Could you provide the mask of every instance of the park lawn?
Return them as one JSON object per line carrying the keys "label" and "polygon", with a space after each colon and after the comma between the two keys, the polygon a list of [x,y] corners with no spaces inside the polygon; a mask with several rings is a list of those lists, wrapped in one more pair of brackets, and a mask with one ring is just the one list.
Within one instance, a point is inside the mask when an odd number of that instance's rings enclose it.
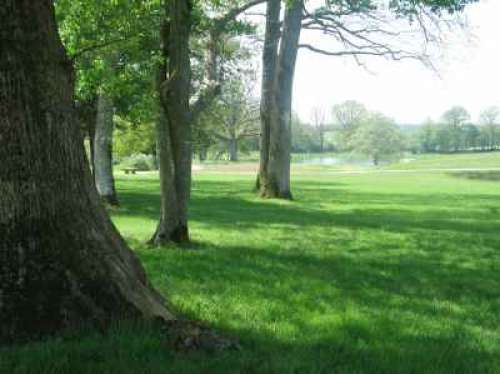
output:
{"label": "park lawn", "polygon": [[[405,154],[400,161],[393,162],[385,160],[378,166],[374,166],[371,162],[360,156],[345,154],[330,153],[316,154],[293,154],[291,169],[294,176],[318,176],[329,173],[333,174],[352,173],[370,173],[382,171],[389,172],[397,171],[430,172],[444,172],[450,170],[468,170],[479,169],[500,171],[500,151],[494,152],[460,153],[456,154]],[[258,169],[258,161],[249,157],[239,162],[222,161],[195,163],[195,171],[200,173],[219,174],[225,174],[229,176],[249,174],[255,175]],[[337,159],[339,163],[322,163],[320,160]]]}
{"label": "park lawn", "polygon": [[93,333],[0,351],[0,373],[406,373],[500,373],[500,173],[445,174],[431,173],[345,176],[296,176],[293,185],[296,201],[259,200],[251,190],[254,175],[195,174],[191,215],[192,245],[182,249],[175,248],[151,249],[143,244],[153,232],[158,215],[158,179],[154,176],[120,176],[118,186],[122,207],[112,212],[115,222],[142,260],[154,285],[169,297],[176,310],[187,317],[204,321],[228,335],[240,337],[241,350],[218,353],[173,354],[162,342],[159,334],[147,327],[122,327],[104,337]]}
{"label": "park lawn", "polygon": [[410,170],[414,169],[418,170],[431,169],[465,169],[469,168],[490,169],[500,169],[500,151],[495,152],[484,152],[470,153],[448,154],[432,154],[410,155],[406,156],[406,162],[400,162],[387,165],[384,167],[391,169],[399,169]]}

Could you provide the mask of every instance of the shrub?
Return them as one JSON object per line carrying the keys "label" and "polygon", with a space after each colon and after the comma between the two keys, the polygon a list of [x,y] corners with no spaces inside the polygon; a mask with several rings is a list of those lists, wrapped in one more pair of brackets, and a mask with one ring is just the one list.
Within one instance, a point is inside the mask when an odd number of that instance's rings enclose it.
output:
{"label": "shrub", "polygon": [[146,171],[157,170],[154,159],[152,155],[140,154],[135,154],[125,158],[120,162],[120,168],[134,168],[140,171]]}

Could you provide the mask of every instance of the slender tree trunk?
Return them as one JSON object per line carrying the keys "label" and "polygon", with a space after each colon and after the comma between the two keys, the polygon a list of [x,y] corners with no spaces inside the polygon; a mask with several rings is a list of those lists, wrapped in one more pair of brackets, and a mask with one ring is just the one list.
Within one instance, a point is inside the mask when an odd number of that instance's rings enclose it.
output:
{"label": "slender tree trunk", "polygon": [[98,193],[102,200],[108,204],[115,206],[119,204],[116,192],[113,171],[113,159],[112,154],[113,132],[114,127],[113,120],[114,109],[113,102],[109,96],[99,94],[97,104],[97,110],[96,125],[94,139],[94,177]]}
{"label": "slender tree trunk", "polygon": [[188,220],[188,204],[190,196],[192,159],[191,118],[189,103],[190,85],[191,74],[189,52],[189,44],[191,25],[191,5],[189,0],[173,0],[167,3],[167,12],[170,16],[170,22],[168,28],[164,26],[162,32],[162,48],[166,62],[168,56],[168,64],[160,75],[162,82],[159,87],[162,109],[159,123],[160,151],[161,213],[159,224],[151,242],[157,245],[161,245],[170,242],[182,242],[189,241]]}
{"label": "slender tree trunk", "polygon": [[83,125],[85,137],[88,137],[89,143],[89,151],[90,163],[92,174],[95,169],[94,144],[96,124],[97,108],[97,104],[95,99],[85,102],[81,103],[77,110],[78,116]]}
{"label": "slender tree trunk", "polygon": [[90,162],[91,170],[94,181],[95,183],[95,140],[96,124],[95,122],[96,118],[94,115],[94,117],[88,124],[88,136],[89,140],[90,158]]}
{"label": "slender tree trunk", "polygon": [[155,143],[153,147],[151,149],[151,153],[153,161],[153,164],[154,170],[159,170],[158,150],[157,144],[156,140]]}
{"label": "slender tree trunk", "polygon": [[231,136],[228,141],[229,155],[229,160],[233,162],[239,161],[238,160],[238,141],[236,137],[235,136]]}
{"label": "slender tree trunk", "polygon": [[323,125],[320,125],[319,128],[319,135],[320,149],[320,153],[323,153],[324,151],[325,133],[324,128],[323,130]]}
{"label": "slender tree trunk", "polygon": [[202,145],[199,150],[199,161],[202,162],[206,160],[207,158],[207,146],[203,145]]}
{"label": "slender tree trunk", "polygon": [[276,77],[276,67],[278,55],[278,49],[280,37],[280,22],[281,0],[267,0],[266,25],[263,55],[263,68],[260,109],[261,130],[260,143],[260,156],[259,173],[257,179],[257,189],[262,195],[266,195],[268,183],[268,169],[270,142],[271,113],[272,103],[274,96],[274,84]]}
{"label": "slender tree trunk", "polygon": [[303,15],[303,0],[296,0],[287,4],[284,21],[276,72],[276,79],[274,83],[274,100],[271,100],[270,137],[266,184],[263,190],[261,186],[261,194],[266,197],[292,199],[290,184],[291,140],[291,118],[294,75]]}
{"label": "slender tree trunk", "polygon": [[72,66],[65,53],[57,33],[52,0],[4,0],[0,6],[0,124],[0,236],[0,344],[17,339],[38,337],[87,324],[104,327],[122,317],[173,318],[160,295],[151,288],[139,260],[129,249],[111,222],[100,202],[92,181],[73,104]]}

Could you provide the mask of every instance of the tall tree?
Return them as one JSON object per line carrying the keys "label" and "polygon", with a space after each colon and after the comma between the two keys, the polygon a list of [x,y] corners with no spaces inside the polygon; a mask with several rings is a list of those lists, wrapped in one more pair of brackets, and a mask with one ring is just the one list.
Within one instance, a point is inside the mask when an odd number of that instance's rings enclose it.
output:
{"label": "tall tree", "polygon": [[334,105],[332,111],[337,132],[338,144],[339,149],[346,150],[350,147],[352,137],[368,115],[368,112],[366,108],[363,104],[353,100],[348,100],[343,103]]}
{"label": "tall tree", "polygon": [[162,40],[163,59],[160,71],[159,84],[161,104],[161,111],[158,126],[161,198],[161,214],[159,223],[151,242],[157,244],[163,244],[170,241],[179,242],[189,241],[188,220],[188,205],[190,193],[192,156],[191,141],[191,115],[189,102],[191,85],[191,69],[189,47],[192,22],[192,5],[190,0],[173,0],[166,3],[166,12],[170,17],[169,23],[164,23],[161,34]]}
{"label": "tall tree", "polygon": [[315,107],[312,111],[311,116],[312,121],[315,128],[318,134],[319,142],[319,149],[320,153],[324,153],[325,139],[325,135],[327,131],[326,121],[326,117],[325,113],[323,109],[319,107]]}
{"label": "tall tree", "polygon": [[379,113],[371,113],[357,129],[351,139],[351,147],[357,152],[370,157],[375,167],[379,164],[383,157],[400,154],[403,148],[403,137],[399,128],[391,119]]}
{"label": "tall tree", "polygon": [[281,1],[269,0],[266,15],[266,31],[263,58],[263,78],[261,106],[261,156],[257,186],[262,197],[292,199],[290,185],[290,171],[292,96],[295,67],[303,17],[304,0],[292,0],[286,4],[284,19],[282,27],[280,21]]}
{"label": "tall tree", "polygon": [[[188,215],[188,208],[191,186],[192,147],[192,128],[198,117],[213,101],[220,93],[219,67],[218,60],[220,51],[217,39],[226,32],[229,25],[241,13],[264,0],[253,0],[231,9],[221,16],[209,19],[209,47],[213,49],[208,54],[206,65],[206,79],[202,83],[196,99],[191,101],[192,82],[190,45],[194,16],[193,3],[189,0],[172,0],[165,4],[165,18],[161,32],[162,55],[158,84],[161,107],[158,124],[158,143],[160,166],[161,206],[161,216],[156,230],[150,242],[159,245],[171,242],[189,242]],[[197,14],[202,10],[197,9]]]}
{"label": "tall tree", "polygon": [[[290,142],[291,103],[293,84],[293,78],[298,48],[305,48],[311,51],[331,56],[353,56],[359,64],[363,64],[359,56],[380,56],[398,60],[409,58],[425,60],[421,50],[417,53],[407,47],[412,44],[400,31],[392,30],[386,26],[391,23],[399,23],[401,14],[411,20],[417,19],[424,30],[422,37],[425,42],[437,40],[423,20],[427,17],[440,16],[443,9],[450,12],[459,11],[471,0],[394,0],[389,3],[389,9],[396,13],[396,17],[387,17],[390,13],[385,3],[372,0],[361,1],[325,0],[323,4],[313,3],[314,11],[308,11],[303,0],[287,0],[283,23],[279,19],[280,0],[267,0],[268,7],[266,14],[266,31],[264,44],[263,63],[261,156],[257,186],[261,196],[289,199],[292,197],[290,186]],[[337,51],[325,50],[309,44],[299,44],[300,35],[303,28],[319,31],[340,43],[341,49]],[[416,28],[407,25],[411,31]],[[429,23],[434,26],[439,23]],[[440,31],[437,26],[434,31]],[[381,11],[387,14],[382,16]]]}
{"label": "tall tree", "polygon": [[450,151],[457,152],[462,148],[463,144],[463,127],[470,118],[470,116],[466,109],[460,106],[454,106],[448,110],[443,114],[442,119],[444,123],[447,128],[449,135],[450,147]]}
{"label": "tall tree", "polygon": [[274,88],[276,77],[276,71],[278,55],[278,49],[281,32],[280,14],[281,10],[281,0],[267,0],[265,35],[263,50],[263,63],[262,76],[261,99],[260,107],[261,119],[260,161],[257,182],[257,188],[260,192],[262,196],[268,195],[267,191],[271,189],[270,185],[272,182],[269,173],[269,167],[272,119],[272,110],[274,98]]}
{"label": "tall tree", "polygon": [[113,225],[99,201],[85,156],[80,128],[75,121],[73,75],[72,64],[66,55],[57,31],[52,0],[4,0],[0,6],[0,34],[7,37],[0,38],[0,156],[2,163],[0,170],[0,342],[8,342],[15,339],[40,336],[87,324],[103,327],[121,317],[173,318],[162,297],[150,286],[139,260],[129,249]]}
{"label": "tall tree", "polygon": [[267,184],[261,192],[262,196],[288,199],[292,198],[290,183],[291,141],[291,131],[292,97],[294,77],[300,35],[302,27],[304,0],[291,0],[286,6],[276,68],[276,77],[274,83],[273,99],[271,103],[271,119],[269,159]]}
{"label": "tall tree", "polygon": [[222,151],[218,154],[227,153],[230,161],[238,161],[239,148],[241,142],[250,137],[257,137],[259,133],[256,126],[258,123],[258,102],[252,97],[253,86],[250,79],[256,80],[254,75],[244,76],[240,75],[238,78],[236,77],[225,80],[222,85],[222,93],[201,117],[197,125],[205,134],[206,138],[210,139],[210,143],[214,144]]}
{"label": "tall tree", "polygon": [[424,153],[428,153],[437,151],[437,127],[435,123],[429,118],[426,122],[421,125],[418,131],[417,136],[418,142],[420,146],[420,150]]}
{"label": "tall tree", "polygon": [[495,106],[484,109],[480,114],[479,123],[481,126],[481,130],[482,145],[484,149],[492,150],[498,147],[499,140],[500,136],[500,108]]}

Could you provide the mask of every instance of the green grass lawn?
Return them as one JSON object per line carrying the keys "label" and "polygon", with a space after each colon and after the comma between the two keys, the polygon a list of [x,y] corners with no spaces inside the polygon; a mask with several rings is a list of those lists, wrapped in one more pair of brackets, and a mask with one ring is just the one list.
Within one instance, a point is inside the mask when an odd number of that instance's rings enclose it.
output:
{"label": "green grass lawn", "polygon": [[500,152],[485,152],[481,153],[472,153],[450,154],[433,154],[411,155],[407,156],[407,162],[403,162],[387,165],[387,168],[396,169],[416,169],[420,170],[425,169],[440,169],[444,168],[449,169],[472,168],[496,168],[494,169],[500,168]]}
{"label": "green grass lawn", "polygon": [[117,180],[122,207],[113,212],[115,222],[141,258],[155,286],[168,296],[179,313],[194,319],[202,320],[226,334],[239,337],[242,350],[219,353],[173,354],[162,342],[158,333],[147,327],[124,327],[104,336],[93,333],[0,351],[0,373],[372,373],[500,373],[500,173],[423,174],[413,174],[306,177],[296,176],[293,184],[296,202],[285,202],[257,199],[251,190],[253,175],[196,174],[191,210],[192,250],[172,248],[150,249],[143,244],[153,232],[159,213],[158,180],[153,176],[122,176]]}

